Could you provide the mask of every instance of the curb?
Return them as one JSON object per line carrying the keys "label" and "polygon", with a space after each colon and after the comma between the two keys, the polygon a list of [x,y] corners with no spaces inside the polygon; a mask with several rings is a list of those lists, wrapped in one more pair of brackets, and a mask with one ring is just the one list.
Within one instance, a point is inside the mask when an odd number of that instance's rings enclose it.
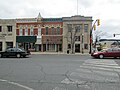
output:
{"label": "curb", "polygon": [[47,53],[49,52],[31,52],[31,55],[35,55],[39,54],[44,55],[91,55],[87,53],[83,54],[79,53],[73,54],[59,53],[60,52],[56,53],[52,52]]}

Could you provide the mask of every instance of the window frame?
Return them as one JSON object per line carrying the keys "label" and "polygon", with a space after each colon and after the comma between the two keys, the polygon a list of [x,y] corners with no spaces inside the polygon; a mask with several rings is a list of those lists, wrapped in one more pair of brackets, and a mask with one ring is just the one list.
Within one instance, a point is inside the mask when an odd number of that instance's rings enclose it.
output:
{"label": "window frame", "polygon": [[19,34],[21,37],[23,35],[23,31],[22,27],[20,27]]}
{"label": "window frame", "polygon": [[13,26],[9,25],[7,27],[8,32],[12,32]]}
{"label": "window frame", "polygon": [[57,27],[57,35],[60,35],[60,27]]}
{"label": "window frame", "polygon": [[26,25],[25,30],[25,36],[28,36],[28,27]]}
{"label": "window frame", "polygon": [[30,29],[30,35],[33,36],[34,34],[34,28],[32,26]]}
{"label": "window frame", "polygon": [[49,27],[47,27],[45,28],[46,32],[46,35],[50,34],[49,33]]}
{"label": "window frame", "polygon": [[55,32],[55,28],[53,27],[51,27],[52,33],[52,35],[56,34],[53,32]]}
{"label": "window frame", "polygon": [[68,24],[67,26],[68,28],[68,32],[72,32],[72,24]]}
{"label": "window frame", "polygon": [[80,41],[80,36],[75,36],[75,41]]}
{"label": "window frame", "polygon": [[[84,24],[84,32],[88,32],[89,28],[89,24]],[[86,29],[86,27],[87,27],[87,28]]]}

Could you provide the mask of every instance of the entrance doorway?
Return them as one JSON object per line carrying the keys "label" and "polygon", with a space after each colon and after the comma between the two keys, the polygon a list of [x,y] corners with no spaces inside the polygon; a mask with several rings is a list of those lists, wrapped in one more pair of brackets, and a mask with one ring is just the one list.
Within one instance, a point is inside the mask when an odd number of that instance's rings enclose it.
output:
{"label": "entrance doorway", "polygon": [[75,44],[75,51],[76,53],[80,53],[80,44]]}

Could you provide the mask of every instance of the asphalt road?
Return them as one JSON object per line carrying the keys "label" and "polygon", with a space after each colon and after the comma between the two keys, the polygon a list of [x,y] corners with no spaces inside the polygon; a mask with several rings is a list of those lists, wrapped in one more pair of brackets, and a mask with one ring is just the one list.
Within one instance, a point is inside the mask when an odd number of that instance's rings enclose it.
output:
{"label": "asphalt road", "polygon": [[90,56],[86,55],[47,55],[43,54],[45,55],[32,55],[28,58],[0,58],[0,90],[120,90],[120,74],[119,59],[92,59]]}

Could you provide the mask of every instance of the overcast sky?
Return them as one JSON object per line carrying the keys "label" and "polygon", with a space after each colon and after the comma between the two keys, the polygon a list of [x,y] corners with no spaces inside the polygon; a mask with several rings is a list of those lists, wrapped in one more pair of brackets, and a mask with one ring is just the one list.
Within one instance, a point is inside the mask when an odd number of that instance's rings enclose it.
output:
{"label": "overcast sky", "polygon": [[[77,0],[1,0],[0,5],[0,18],[4,19],[5,18],[11,18],[15,19],[16,18],[20,18],[37,17],[39,12],[41,13],[42,17],[46,18],[51,17],[65,17],[70,16],[77,15]],[[113,36],[112,34],[117,33],[115,34],[120,34],[120,10],[119,12],[120,6],[120,0],[78,0],[78,14],[84,16],[92,16],[94,21],[99,18],[101,22],[101,24],[98,28],[97,26],[97,30],[101,30],[101,31],[110,33]]]}

